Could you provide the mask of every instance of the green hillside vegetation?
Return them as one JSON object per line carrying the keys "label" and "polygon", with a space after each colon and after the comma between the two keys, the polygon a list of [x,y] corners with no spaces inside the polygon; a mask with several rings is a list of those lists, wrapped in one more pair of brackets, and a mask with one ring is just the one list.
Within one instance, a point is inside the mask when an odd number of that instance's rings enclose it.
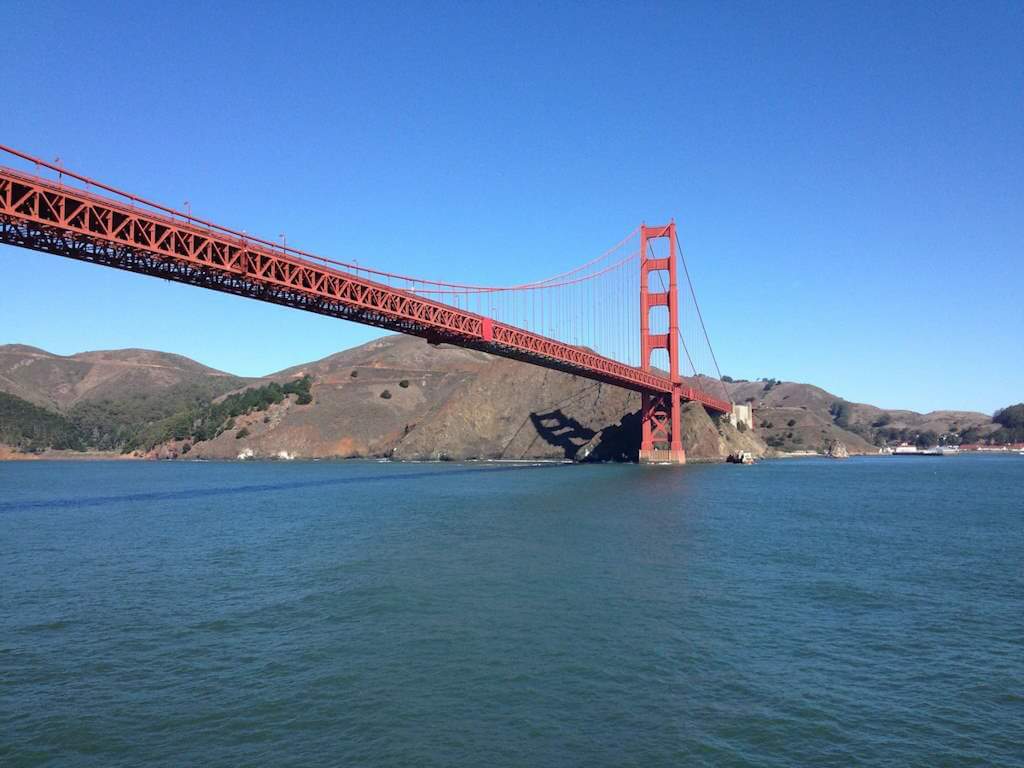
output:
{"label": "green hillside vegetation", "polygon": [[183,387],[167,396],[141,393],[120,400],[104,400],[78,403],[66,415],[47,410],[10,394],[0,392],[0,442],[24,452],[39,452],[47,449],[129,451],[141,449],[146,450],[168,440],[207,440],[234,426],[234,418],[255,411],[264,411],[271,406],[293,395],[298,405],[312,403],[310,376],[282,384],[274,382],[230,395],[214,403],[201,387]]}
{"label": "green hillside vegetation", "polygon": [[230,378],[222,380],[203,380],[184,383],[160,392],[141,390],[126,393],[122,396],[78,402],[67,411],[68,418],[75,423],[83,442],[91,448],[101,450],[131,450],[137,447],[145,434],[157,423],[188,410],[201,408],[237,385],[238,379]]}
{"label": "green hillside vegetation", "polygon": [[61,415],[46,410],[15,396],[0,392],[0,442],[4,443],[24,452],[37,452],[48,448],[81,450],[85,447],[81,434],[73,422]]}
{"label": "green hillside vegetation", "polygon": [[921,448],[928,448],[938,444],[956,445],[982,443],[993,445],[1001,445],[1024,442],[1024,402],[996,411],[991,422],[1000,428],[990,432],[980,427],[971,427],[957,431],[955,423],[948,433],[938,434],[934,431],[918,432],[906,429],[881,428],[877,430],[876,444],[895,443],[903,441],[912,443]]}
{"label": "green hillside vegetation", "polygon": [[849,420],[851,411],[849,402],[843,401],[836,401],[830,407],[830,413],[835,424],[841,428],[846,429],[850,429],[850,425]]}
{"label": "green hillside vegetation", "polygon": [[193,442],[209,440],[234,427],[234,419],[248,413],[268,410],[271,405],[280,403],[293,394],[298,405],[306,405],[312,402],[310,376],[305,377],[282,384],[274,382],[230,395],[215,403],[207,403],[187,408],[148,427],[129,448],[148,450],[158,444],[172,440],[189,440]]}
{"label": "green hillside vegetation", "polygon": [[999,424],[1001,428],[992,435],[992,441],[1002,444],[1024,442],[1024,403],[1019,403],[996,412],[993,418],[994,423]]}

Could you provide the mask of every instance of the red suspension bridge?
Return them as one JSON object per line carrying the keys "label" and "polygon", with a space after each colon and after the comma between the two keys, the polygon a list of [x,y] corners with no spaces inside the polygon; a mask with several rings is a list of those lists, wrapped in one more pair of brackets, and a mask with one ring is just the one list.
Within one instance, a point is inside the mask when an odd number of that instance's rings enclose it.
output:
{"label": "red suspension bridge", "polygon": [[[680,418],[682,403],[695,400],[714,412],[728,413],[731,409],[678,240],[675,223],[638,227],[613,248],[573,269],[539,281],[508,286],[483,286],[416,278],[322,257],[238,231],[138,197],[1,144],[0,149],[26,170],[0,166],[0,242],[297,308],[458,346],[472,348],[641,392],[641,461],[684,463]],[[680,266],[686,289],[680,291]]]}

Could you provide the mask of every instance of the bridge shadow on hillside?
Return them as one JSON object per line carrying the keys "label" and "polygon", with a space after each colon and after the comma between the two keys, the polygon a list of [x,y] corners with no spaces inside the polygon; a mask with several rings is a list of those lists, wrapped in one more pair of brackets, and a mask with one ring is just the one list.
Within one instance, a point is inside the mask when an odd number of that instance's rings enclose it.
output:
{"label": "bridge shadow on hillside", "polygon": [[600,433],[600,437],[593,449],[584,459],[589,462],[619,461],[624,462],[635,461],[640,448],[640,412],[628,414],[617,424],[608,426],[596,431],[582,424],[577,420],[564,414],[560,408],[543,413],[530,413],[530,419],[539,437],[546,442],[563,450],[566,459],[576,460],[581,449],[589,443]]}
{"label": "bridge shadow on hillside", "polygon": [[530,413],[529,418],[539,436],[550,445],[560,448],[564,451],[565,458],[574,459],[578,451],[598,433],[583,425],[575,419],[568,416],[559,408],[545,413]]}
{"label": "bridge shadow on hillside", "polygon": [[[581,399],[600,387],[600,383],[593,383],[559,402],[553,403],[547,411],[530,413],[508,441],[499,456],[510,459],[509,450],[528,424],[532,424],[535,434],[527,447],[517,452],[516,458],[524,458],[529,455],[537,441],[541,440],[562,450],[564,458],[571,460],[584,460],[590,462],[615,461],[632,462],[637,460],[640,444],[640,411],[626,414],[619,423],[605,426],[595,430],[564,413],[563,406]],[[594,448],[585,459],[579,455],[580,450],[589,444],[596,437]]]}

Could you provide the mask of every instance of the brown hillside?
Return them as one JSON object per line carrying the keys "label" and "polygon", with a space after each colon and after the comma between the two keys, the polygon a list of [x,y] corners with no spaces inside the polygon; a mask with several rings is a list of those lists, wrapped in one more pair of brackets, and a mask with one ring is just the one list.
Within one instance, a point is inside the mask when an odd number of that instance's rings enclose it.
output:
{"label": "brown hillside", "polygon": [[82,402],[106,400],[118,401],[144,394],[150,395],[174,391],[205,396],[214,396],[239,386],[247,380],[202,365],[184,356],[147,350],[130,349],[79,353],[64,357],[24,345],[0,345],[0,389],[37,405],[53,410],[64,411]]}
{"label": "brown hillside", "polygon": [[[190,457],[233,458],[250,449],[255,456],[273,456],[282,451],[298,457],[354,457],[391,456],[402,459],[569,459],[587,457],[593,460],[634,459],[640,437],[636,414],[640,397],[625,390],[475,351],[445,346],[436,347],[413,337],[390,336],[309,364],[288,369],[267,378],[279,380],[308,374],[313,377],[312,404],[300,407],[291,400],[235,420],[235,428],[191,448]],[[691,459],[721,459],[734,448],[733,443],[741,439],[730,426],[718,427],[699,407],[686,415],[687,428],[702,438],[687,446]],[[742,447],[761,454],[764,446],[748,435]],[[170,445],[157,452],[164,456],[180,451],[181,445]]]}
{"label": "brown hillside", "polygon": [[[753,405],[758,432],[766,441],[775,438],[783,442],[781,451],[810,450],[822,451],[833,441],[843,442],[852,453],[875,453],[879,448],[870,441],[876,429],[882,426],[914,432],[934,432],[939,435],[979,426],[985,431],[995,430],[990,417],[983,413],[960,411],[939,411],[923,414],[907,410],[887,410],[866,404],[847,402],[841,397],[814,385],[789,382],[732,382],[726,385],[733,401],[739,403],[750,401]],[[845,428],[837,423],[831,410],[835,404],[846,402],[848,409]]]}
{"label": "brown hillside", "polygon": [[[53,410],[64,411],[87,429],[87,445],[116,448],[139,427],[182,412],[191,405],[272,380],[281,382],[310,375],[312,403],[299,406],[294,395],[266,410],[242,415],[215,438],[189,446],[191,457],[236,458],[241,452],[267,457],[284,453],[300,457],[393,457],[404,459],[633,459],[639,446],[638,395],[614,387],[474,351],[447,346],[433,346],[413,337],[391,336],[256,380],[231,376],[177,355],[130,349],[61,356],[23,345],[0,346],[0,390]],[[850,403],[818,387],[799,383],[751,381],[727,383],[728,396],[736,402],[753,402],[756,428],[745,434],[709,417],[701,407],[690,405],[684,413],[684,444],[691,460],[717,460],[738,449],[764,454],[766,441],[776,452],[821,451],[838,440],[854,453],[874,453],[878,429],[946,433],[973,427],[991,431],[994,427],[986,414],[952,411],[919,414],[911,411],[888,411],[864,404]],[[688,382],[719,396],[724,388],[720,381],[700,378]],[[154,456],[179,456],[187,440],[157,447]],[[838,403],[844,405],[841,418],[834,410]]]}

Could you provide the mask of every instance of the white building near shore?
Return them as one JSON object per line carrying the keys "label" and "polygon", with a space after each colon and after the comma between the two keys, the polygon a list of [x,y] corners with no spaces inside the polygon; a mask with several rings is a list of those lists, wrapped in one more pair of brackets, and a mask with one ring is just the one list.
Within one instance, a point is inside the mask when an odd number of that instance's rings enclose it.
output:
{"label": "white building near shore", "polygon": [[742,404],[733,404],[732,409],[729,416],[729,420],[733,427],[738,427],[739,423],[744,423],[748,429],[753,429],[754,425],[753,418],[753,408],[751,403],[747,402]]}

